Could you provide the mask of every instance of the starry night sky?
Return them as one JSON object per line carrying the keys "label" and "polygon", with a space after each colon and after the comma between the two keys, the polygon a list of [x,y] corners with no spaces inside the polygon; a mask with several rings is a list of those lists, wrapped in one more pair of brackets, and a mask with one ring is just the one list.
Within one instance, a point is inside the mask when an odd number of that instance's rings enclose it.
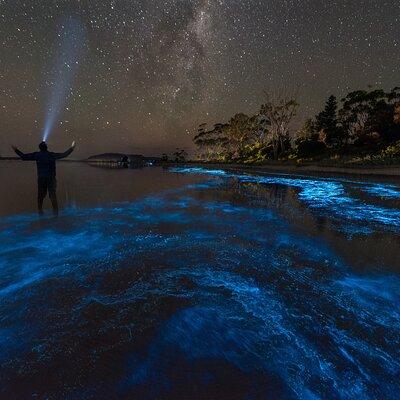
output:
{"label": "starry night sky", "polygon": [[396,0],[350,0],[346,1],[298,0],[125,0],[106,1],[80,0],[0,0],[0,155],[10,154],[9,145],[13,143],[28,151],[41,140],[49,94],[55,83],[53,68],[64,21],[71,17],[81,21],[86,28],[85,52],[69,91],[69,98],[49,142],[55,150],[60,150],[74,139],[78,142],[77,154],[81,156],[108,151],[121,151],[148,154],[174,150],[175,146],[192,147],[191,137],[198,124],[224,122],[236,112],[256,113],[263,101],[264,91],[283,87],[298,88],[301,118],[312,115],[322,107],[327,96],[332,93],[340,97],[352,90],[373,86],[388,89],[400,84],[400,2]]}

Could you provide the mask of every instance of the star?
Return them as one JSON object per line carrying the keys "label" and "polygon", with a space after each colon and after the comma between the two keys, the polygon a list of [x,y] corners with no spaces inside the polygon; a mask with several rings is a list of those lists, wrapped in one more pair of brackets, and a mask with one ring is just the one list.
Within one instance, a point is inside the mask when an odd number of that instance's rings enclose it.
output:
{"label": "star", "polygon": [[[225,0],[106,1],[94,2],[88,0],[24,2],[17,4],[10,0],[1,1],[0,23],[2,62],[0,72],[1,101],[0,108],[0,146],[8,146],[8,133],[12,132],[17,142],[36,145],[48,118],[49,103],[53,103],[52,90],[64,80],[68,71],[74,71],[65,91],[57,120],[70,122],[54,125],[52,140],[64,144],[66,131],[83,139],[79,150],[88,154],[112,148],[117,151],[129,144],[131,148],[154,145],[167,151],[178,146],[193,146],[192,139],[186,132],[193,132],[200,123],[212,124],[226,121],[236,112],[255,113],[263,101],[264,91],[278,89],[283,85],[292,88],[299,87],[300,112],[304,118],[314,115],[322,107],[327,96],[333,93],[339,98],[351,90],[362,89],[369,85],[388,88],[398,85],[400,50],[398,38],[399,6],[397,1],[348,0],[327,2],[262,0],[229,1]],[[54,66],[68,28],[68,17],[78,21],[85,29],[84,54],[77,59],[66,59],[60,75],[54,74]],[[125,139],[123,144],[119,139],[122,134]],[[72,37],[71,47],[77,46]]]}

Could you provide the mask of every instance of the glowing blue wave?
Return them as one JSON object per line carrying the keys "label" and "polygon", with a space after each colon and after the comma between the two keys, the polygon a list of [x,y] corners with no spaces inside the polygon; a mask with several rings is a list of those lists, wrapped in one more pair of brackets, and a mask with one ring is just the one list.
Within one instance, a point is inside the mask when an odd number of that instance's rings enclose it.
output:
{"label": "glowing blue wave", "polygon": [[389,184],[374,184],[368,185],[368,184],[362,186],[362,190],[371,195],[391,199],[400,199],[400,190],[397,186]]}
{"label": "glowing blue wave", "polygon": [[[400,233],[400,209],[387,208],[367,203],[349,195],[346,190],[346,186],[350,181],[343,180],[303,178],[301,177],[286,177],[274,175],[264,176],[235,173],[222,170],[214,170],[199,168],[174,168],[173,172],[203,174],[217,176],[225,178],[236,178],[243,182],[250,182],[260,184],[276,184],[299,189],[298,197],[302,200],[312,209],[323,210],[333,216],[335,216],[340,220],[352,221],[362,223],[383,225]],[[357,182],[357,186],[367,193],[387,198],[397,198],[400,194],[398,188],[393,185],[387,184],[373,184]],[[366,227],[360,227],[360,233]]]}
{"label": "glowing blue wave", "polygon": [[[203,391],[204,398],[215,398],[222,388],[233,396],[258,399],[277,396],[282,399],[395,399],[399,390],[400,356],[400,278],[387,272],[374,276],[356,274],[324,240],[306,235],[273,210],[243,202],[234,205],[221,194],[218,179],[137,201],[109,207],[65,210],[58,220],[48,219],[38,221],[36,216],[18,216],[1,219],[0,278],[0,344],[7,343],[7,352],[1,352],[0,374],[6,384],[2,395],[29,388],[12,386],[16,374],[32,369],[45,382],[54,379],[45,389],[46,396],[56,398],[67,387],[71,398],[111,398],[174,398],[174,394],[193,399],[193,387]],[[340,182],[323,182],[275,177],[254,177],[242,175],[241,181],[290,184],[299,190],[298,194],[316,210],[342,211],[351,216],[357,201],[349,198]],[[57,386],[63,363],[70,368],[61,388]],[[107,386],[101,385],[97,374],[106,367]],[[377,218],[373,222],[389,232],[393,226]],[[79,379],[82,364],[89,380],[77,383],[71,377]],[[23,393],[29,399],[34,389]]]}

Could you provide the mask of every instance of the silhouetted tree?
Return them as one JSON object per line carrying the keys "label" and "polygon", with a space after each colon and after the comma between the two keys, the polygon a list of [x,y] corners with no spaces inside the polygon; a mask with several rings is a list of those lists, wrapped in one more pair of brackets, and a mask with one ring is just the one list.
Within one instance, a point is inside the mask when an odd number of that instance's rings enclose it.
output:
{"label": "silhouetted tree", "polygon": [[226,133],[228,142],[231,149],[233,159],[241,157],[245,146],[249,141],[253,132],[252,127],[251,118],[245,114],[240,113],[235,115],[230,119]]}
{"label": "silhouetted tree", "polygon": [[266,95],[267,100],[261,107],[260,114],[264,117],[268,124],[268,131],[270,136],[274,159],[278,159],[278,156],[282,153],[284,153],[290,141],[289,132],[290,134],[290,125],[296,114],[299,105],[293,96],[280,95],[273,97],[267,93]]}
{"label": "silhouetted tree", "polygon": [[266,102],[261,106],[259,114],[249,116],[243,113],[237,113],[226,123],[215,124],[211,129],[207,129],[206,124],[201,124],[194,139],[204,159],[222,161],[236,160],[247,163],[258,163],[272,158],[276,159],[284,157],[299,158],[315,157],[319,155],[340,156],[339,148],[334,151],[326,149],[347,145],[340,151],[349,155],[355,154],[368,155],[369,150],[374,150],[375,154],[389,155],[393,158],[397,153],[400,141],[400,86],[388,92],[381,90],[360,90],[351,92],[344,98],[340,110],[335,96],[331,95],[326,101],[324,109],[313,119],[308,119],[297,133],[292,153],[288,151],[292,146],[290,134],[291,125],[299,107],[294,95],[281,94],[267,95]]}
{"label": "silhouetted tree", "polygon": [[183,149],[181,149],[177,148],[175,152],[173,153],[174,159],[174,161],[178,163],[182,163],[186,161],[187,156],[187,152]]}
{"label": "silhouetted tree", "polygon": [[201,124],[198,129],[197,135],[194,137],[194,141],[198,148],[202,152],[203,158],[209,160],[216,159],[220,158],[222,153],[227,153],[226,147],[228,144],[228,140],[226,136],[227,129],[230,128],[228,124],[216,123],[212,129],[207,129],[205,124]]}
{"label": "silhouetted tree", "polygon": [[343,127],[353,136],[353,142],[358,145],[362,145],[370,142],[375,136],[377,140],[390,141],[396,140],[400,138],[400,127],[396,122],[396,109],[400,102],[400,97],[399,88],[394,88],[391,92],[387,93],[382,90],[373,90],[369,91],[361,90],[350,92],[343,100],[343,106],[339,113]]}
{"label": "silhouetted tree", "polygon": [[324,110],[316,116],[316,123],[315,125],[316,129],[320,134],[320,138],[326,145],[331,146],[337,146],[342,144],[345,140],[342,129],[339,125],[337,112],[338,108],[337,100],[335,96],[331,95],[326,102]]}
{"label": "silhouetted tree", "polygon": [[296,136],[297,136],[297,139],[310,139],[318,136],[318,131],[317,129],[315,120],[311,118],[308,118],[304,123],[302,127],[298,132]]}
{"label": "silhouetted tree", "polygon": [[165,153],[163,153],[161,158],[163,162],[168,162],[169,159],[167,154]]}
{"label": "silhouetted tree", "polygon": [[325,143],[320,140],[320,136],[317,130],[316,126],[316,122],[312,119],[307,119],[301,129],[296,136],[294,152],[295,156],[302,158],[307,158],[316,156],[323,153],[326,149]]}
{"label": "silhouetted tree", "polygon": [[400,102],[399,104],[395,106],[394,121],[395,124],[400,124]]}

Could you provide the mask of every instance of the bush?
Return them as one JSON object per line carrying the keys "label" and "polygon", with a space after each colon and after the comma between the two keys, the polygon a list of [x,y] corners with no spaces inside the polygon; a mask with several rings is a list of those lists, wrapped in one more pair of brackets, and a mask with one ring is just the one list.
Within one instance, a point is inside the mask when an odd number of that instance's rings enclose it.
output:
{"label": "bush", "polygon": [[385,157],[394,158],[400,157],[400,140],[398,140],[398,141],[390,145],[385,149],[382,151],[381,155]]}
{"label": "bush", "polygon": [[269,159],[273,158],[273,150],[271,145],[262,142],[258,142],[251,145],[245,146],[241,159],[243,162],[251,164],[252,163],[261,163]]}
{"label": "bush", "polygon": [[323,142],[317,140],[311,139],[303,139],[305,140],[297,141],[297,146],[296,151],[297,157],[302,158],[306,158],[313,157],[317,155],[319,155],[326,151],[327,147],[326,146]]}

